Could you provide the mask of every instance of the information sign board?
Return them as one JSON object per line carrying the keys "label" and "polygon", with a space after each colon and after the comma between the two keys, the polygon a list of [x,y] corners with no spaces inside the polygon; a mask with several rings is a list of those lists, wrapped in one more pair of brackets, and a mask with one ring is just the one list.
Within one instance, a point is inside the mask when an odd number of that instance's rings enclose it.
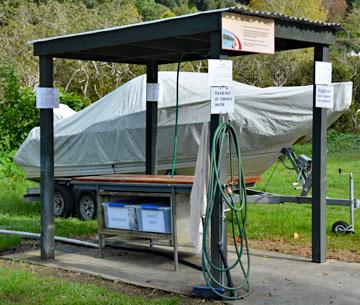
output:
{"label": "information sign board", "polygon": [[232,13],[224,12],[222,15],[222,49],[229,50],[246,52],[259,53],[274,54],[275,50],[275,23],[273,19]]}

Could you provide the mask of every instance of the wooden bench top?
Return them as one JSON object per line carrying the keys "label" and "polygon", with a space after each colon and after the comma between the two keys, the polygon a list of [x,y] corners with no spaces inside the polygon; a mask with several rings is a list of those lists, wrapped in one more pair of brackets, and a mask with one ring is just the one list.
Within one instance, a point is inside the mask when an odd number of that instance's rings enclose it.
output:
{"label": "wooden bench top", "polygon": [[[148,184],[182,184],[189,185],[193,184],[194,176],[189,176],[177,175],[173,176],[165,175],[148,175],[126,174],[110,174],[112,175],[91,176],[81,177],[77,177],[73,178],[74,181],[85,182],[94,182],[107,183],[105,182],[114,183],[125,183]],[[262,178],[259,176],[250,176],[245,178],[245,184],[253,184],[259,182]]]}

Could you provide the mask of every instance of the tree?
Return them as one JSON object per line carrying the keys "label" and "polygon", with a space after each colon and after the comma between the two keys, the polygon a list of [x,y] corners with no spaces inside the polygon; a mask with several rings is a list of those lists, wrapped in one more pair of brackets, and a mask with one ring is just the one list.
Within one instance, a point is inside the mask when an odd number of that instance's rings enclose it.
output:
{"label": "tree", "polygon": [[353,8],[352,7],[357,5],[360,4],[360,0],[346,0],[347,4],[349,8]]}
{"label": "tree", "polygon": [[158,0],[157,2],[162,4],[167,7],[171,10],[172,10],[177,7],[179,6],[179,0]]}
{"label": "tree", "polygon": [[161,4],[155,2],[155,0],[135,0],[135,4],[139,12],[142,16],[145,21],[148,20],[152,20],[161,18],[161,15],[165,13],[168,9],[167,7]]}
{"label": "tree", "polygon": [[360,50],[360,1],[353,1],[350,9],[343,20],[342,24],[346,32],[341,34],[335,49],[332,50],[331,56],[331,60],[333,63],[334,77],[335,75],[334,81],[344,80],[353,82],[353,102],[350,109],[342,117],[336,125],[336,129],[345,131],[360,132],[360,56],[359,58]]}
{"label": "tree", "polygon": [[346,13],[347,9],[347,5],[346,0],[324,0],[324,6],[325,8],[328,12],[328,21],[333,22],[339,22],[342,20]]}
{"label": "tree", "polygon": [[192,6],[189,5],[189,1],[187,0],[178,0],[178,5],[174,8],[173,9],[173,13],[174,11],[175,15],[182,15],[190,13],[193,13],[197,11],[196,7]]}
{"label": "tree", "polygon": [[[14,7],[7,2],[3,9],[6,13],[6,24],[0,27],[0,59],[14,67],[22,85],[34,88],[38,83],[38,65],[37,58],[33,56],[32,46],[27,42],[39,38],[61,35],[90,30],[139,22],[141,18],[131,0],[124,0],[106,1],[89,10],[82,1],[67,1],[63,3],[53,0],[47,0],[47,5],[41,2],[37,4],[32,1],[25,1]],[[91,98],[95,100],[137,75],[143,73],[143,68],[135,66],[93,62],[75,61],[56,59],[54,67],[55,77],[55,85]]]}
{"label": "tree", "polygon": [[237,1],[235,0],[193,0],[191,3],[196,6],[199,10],[208,10],[226,7],[236,6],[237,5]]}
{"label": "tree", "polygon": [[353,4],[352,8],[351,8],[350,12],[348,12],[343,21],[342,24],[346,31],[345,39],[346,43],[348,49],[353,50],[360,52],[360,25],[359,27],[360,21],[360,1],[359,4]]}
{"label": "tree", "polygon": [[322,2],[318,0],[309,0],[305,1],[301,0],[288,0],[284,1],[274,0],[250,0],[250,6],[252,9],[270,11],[279,13],[291,16],[301,17],[306,18],[311,20],[326,21],[327,19],[327,13],[324,7]]}

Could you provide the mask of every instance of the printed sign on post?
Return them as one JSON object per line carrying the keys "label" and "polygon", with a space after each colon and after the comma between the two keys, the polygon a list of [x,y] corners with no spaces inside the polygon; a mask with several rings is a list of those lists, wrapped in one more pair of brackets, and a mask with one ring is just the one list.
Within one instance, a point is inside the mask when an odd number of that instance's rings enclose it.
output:
{"label": "printed sign on post", "polygon": [[147,83],[146,88],[146,101],[159,101],[160,97],[160,87],[158,83]]}
{"label": "printed sign on post", "polygon": [[38,87],[36,90],[36,107],[40,109],[46,109],[59,108],[59,89],[57,88],[52,88]]}
{"label": "printed sign on post", "polygon": [[275,23],[273,19],[260,17],[243,15],[225,12],[222,15],[222,49],[247,52],[260,53],[274,54],[275,50]]}
{"label": "printed sign on post", "polygon": [[211,87],[211,114],[221,114],[230,113],[234,112],[234,102],[233,87],[223,86],[221,87]]}
{"label": "printed sign on post", "polygon": [[233,66],[233,62],[230,60],[208,59],[208,64],[209,86],[232,86],[233,75],[232,70]]}
{"label": "printed sign on post", "polygon": [[316,107],[323,108],[333,108],[334,104],[333,97],[334,94],[333,87],[330,83],[330,85],[324,84],[326,85],[316,85]]}
{"label": "printed sign on post", "polygon": [[327,84],[331,84],[332,82],[332,64],[328,62],[322,62],[316,61],[315,64],[315,83],[316,85]]}
{"label": "printed sign on post", "polygon": [[315,61],[315,77],[316,97],[315,106],[319,108],[333,108],[334,103],[333,100],[333,86],[331,85],[332,81],[332,64],[328,62]]}

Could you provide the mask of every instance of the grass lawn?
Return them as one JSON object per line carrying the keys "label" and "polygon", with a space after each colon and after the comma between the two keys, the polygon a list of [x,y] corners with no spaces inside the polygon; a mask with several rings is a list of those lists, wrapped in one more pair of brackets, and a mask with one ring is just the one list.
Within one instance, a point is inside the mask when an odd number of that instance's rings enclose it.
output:
{"label": "grass lawn", "polygon": [[[311,205],[281,204],[279,205],[250,205],[248,216],[248,235],[251,240],[282,240],[291,243],[309,245],[311,241]],[[22,196],[31,182],[26,181],[23,171],[0,156],[0,228],[14,230],[36,232],[40,232],[40,218],[39,213],[40,209],[38,203],[22,203]],[[355,192],[360,196],[360,136],[340,135],[330,132],[328,138],[327,188],[329,197],[348,198],[348,177],[339,175],[338,168],[342,168],[344,172],[353,172],[355,179]],[[337,235],[331,232],[331,225],[338,220],[344,220],[349,222],[349,208],[341,207],[327,207],[327,215],[328,247],[333,248],[353,250],[360,252],[360,211],[355,211],[357,234]],[[62,219],[58,217],[55,221],[55,234],[60,236],[75,237],[96,233],[96,221],[81,221],[75,218]],[[292,184],[296,177],[294,171],[287,170],[280,164],[271,180],[267,185],[266,191],[282,194],[299,194],[301,190],[292,190]],[[0,251],[17,245],[21,242],[19,237],[0,235]],[[297,145],[295,149],[297,153],[304,153],[311,156],[311,145]],[[272,171],[271,167],[262,177],[262,182],[257,185],[257,189],[263,189]],[[300,235],[299,239],[293,239],[294,231]]]}
{"label": "grass lawn", "polygon": [[[26,192],[27,187],[34,187],[36,184],[25,179],[25,174],[20,168],[13,164],[5,157],[0,155],[0,228],[3,229],[23,231],[38,233],[40,232],[40,204],[36,202],[24,203],[22,197]],[[92,234],[97,231],[96,221],[82,221],[76,218],[55,218],[55,234],[59,236],[70,237],[77,237]],[[21,240],[18,236],[0,235],[0,251],[19,245]]]}
{"label": "grass lawn", "polygon": [[[181,297],[169,297],[150,293],[140,288],[135,292],[126,287],[119,291],[110,287],[110,283],[99,283],[99,279],[90,277],[87,282],[83,280],[85,276],[79,274],[77,279],[67,274],[59,278],[60,270],[49,274],[41,269],[34,271],[30,265],[15,263],[11,263],[0,260],[0,304],[136,304],[179,304],[187,301]],[[249,205],[248,222],[248,238],[259,243],[272,242],[307,247],[311,244],[311,205],[288,204],[272,205],[254,205]],[[0,156],[0,228],[23,231],[40,232],[39,203],[22,203],[22,196],[33,183],[26,181],[23,171],[9,161],[7,156]],[[337,136],[330,133],[327,169],[328,185],[328,197],[348,197],[348,177],[338,175],[338,167],[342,168],[344,172],[353,172],[355,179],[355,190],[359,196],[360,166],[360,137],[350,136]],[[328,249],[334,249],[349,250],[353,253],[360,253],[360,212],[356,211],[356,226],[359,230],[356,234],[343,234],[337,235],[331,232],[331,225],[338,220],[349,221],[349,209],[340,207],[327,207],[327,233]],[[299,194],[300,190],[292,190],[292,184],[295,180],[295,173],[279,165],[272,179],[267,183],[273,169],[271,167],[262,177],[262,182],[257,185],[257,189],[262,190],[266,184],[266,191],[282,194]],[[62,219],[58,217],[55,221],[55,235],[70,237],[80,237],[96,233],[96,221],[81,221],[75,218]],[[21,240],[18,236],[8,236],[0,235],[0,251],[14,247],[20,244]],[[311,155],[311,146],[307,144],[295,147],[297,153],[303,153]],[[194,304],[195,300],[189,299],[185,304]],[[299,238],[294,240],[294,232],[299,233]]]}
{"label": "grass lawn", "polygon": [[[250,239],[257,240],[282,240],[295,244],[311,245],[311,205],[307,204],[301,204],[288,203],[277,205],[249,205],[248,222],[248,235]],[[354,177],[355,192],[359,199],[360,191],[360,136],[338,136],[331,133],[328,137],[327,188],[327,196],[335,198],[348,198],[348,176],[338,174],[338,168],[342,168],[343,172],[352,172]],[[343,220],[349,223],[349,208],[343,207],[327,206],[327,241],[329,249],[343,249],[356,251],[360,253],[360,211],[355,211],[355,229],[357,229],[356,234],[335,234],[330,231],[334,221]],[[301,190],[293,190],[292,183],[296,181],[296,176],[295,172],[287,169],[280,163],[274,175],[266,187],[265,191],[281,194],[299,195]],[[295,150],[298,154],[301,153],[311,156],[311,144],[295,146]],[[263,190],[275,166],[262,175],[262,182],[257,185],[256,189]],[[299,233],[300,239],[294,239],[294,232]]]}
{"label": "grass lawn", "polygon": [[[34,266],[18,263],[5,263],[0,260],[0,304],[5,305],[21,304],[32,305],[42,304],[63,305],[79,305],[83,304],[90,305],[110,304],[115,305],[119,304],[124,305],[146,304],[153,305],[161,304],[166,305],[173,305],[181,303],[179,297],[150,296],[152,294],[145,291],[143,296],[137,288],[137,294],[132,291],[126,293],[109,289],[106,285],[112,286],[110,283],[97,283],[100,281],[92,278],[88,280],[94,281],[98,284],[88,283],[84,282],[85,275],[76,275],[69,273],[66,274],[66,279],[60,278],[46,274],[49,269],[38,266]],[[130,287],[126,287],[130,290],[135,290]],[[63,272],[58,269],[57,273]],[[73,277],[71,280],[67,279]]]}
{"label": "grass lawn", "polygon": [[[32,232],[36,233],[40,233],[40,207],[39,203],[23,203],[22,196],[26,191],[26,186],[29,182],[20,182],[18,187],[14,189],[9,189],[5,192],[4,186],[0,183],[0,228],[3,229]],[[55,218],[55,234],[59,236],[70,237],[75,237],[92,234],[96,232],[96,221],[82,221],[76,218],[69,218],[65,219],[59,218]],[[8,236],[0,235],[0,251],[16,246],[21,242],[21,239],[17,236],[6,235]]]}

